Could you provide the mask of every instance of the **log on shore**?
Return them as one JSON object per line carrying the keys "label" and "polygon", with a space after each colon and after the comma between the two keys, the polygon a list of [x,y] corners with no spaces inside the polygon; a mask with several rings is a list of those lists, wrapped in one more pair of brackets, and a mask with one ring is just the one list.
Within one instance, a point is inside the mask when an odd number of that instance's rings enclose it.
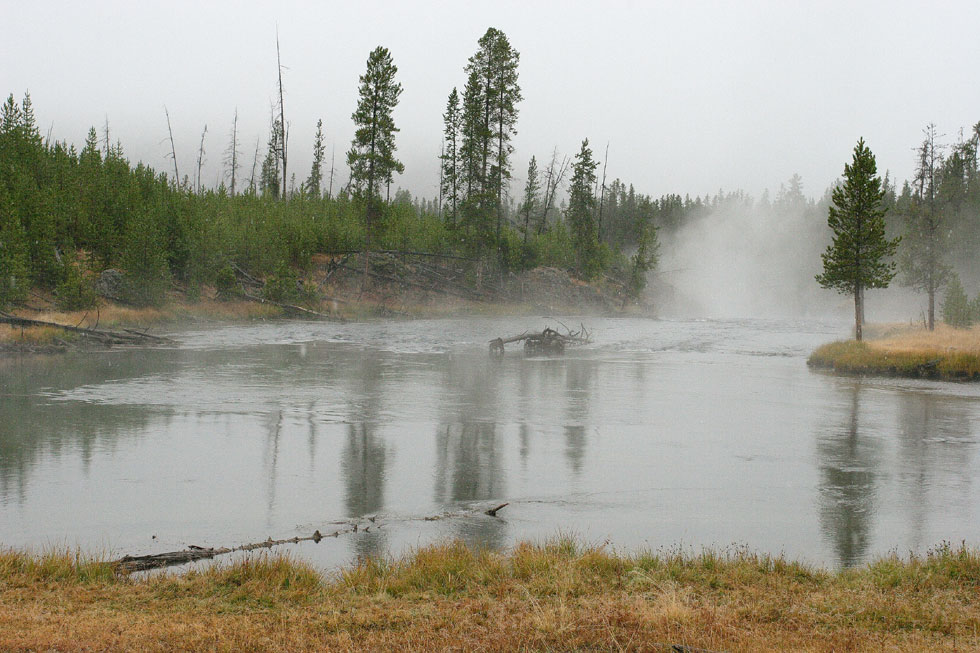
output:
{"label": "log on shore", "polygon": [[283,309],[283,310],[297,314],[323,320],[345,323],[346,320],[338,316],[322,313],[294,305],[282,303],[256,296],[243,292],[242,296],[248,300],[260,303],[273,305]]}
{"label": "log on shore", "polygon": [[52,322],[20,317],[0,312],[0,323],[24,327],[44,327],[55,328],[79,335],[99,342],[106,345],[123,344],[144,344],[149,342],[170,344],[176,342],[171,339],[129,329],[123,329],[123,331],[111,331],[67,325]]}

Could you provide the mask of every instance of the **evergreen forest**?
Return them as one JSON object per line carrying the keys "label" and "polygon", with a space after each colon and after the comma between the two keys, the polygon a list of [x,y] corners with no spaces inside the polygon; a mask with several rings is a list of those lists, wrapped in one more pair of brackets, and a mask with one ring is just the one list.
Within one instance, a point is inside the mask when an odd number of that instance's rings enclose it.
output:
{"label": "evergreen forest", "polygon": [[[357,130],[346,157],[348,180],[340,185],[338,171],[325,160],[323,124],[318,123],[310,171],[289,170],[289,123],[281,93],[272,113],[264,152],[243,156],[236,118],[226,150],[224,179],[214,188],[200,182],[200,156],[196,175],[173,170],[157,170],[127,158],[123,143],[112,140],[109,126],[90,129],[81,145],[42,137],[29,92],[18,101],[11,92],[0,110],[0,309],[24,301],[32,287],[53,291],[62,309],[87,308],[95,303],[94,279],[104,270],[117,269],[126,280],[126,302],[144,306],[162,304],[169,289],[180,288],[192,299],[206,286],[224,287],[235,269],[260,277],[301,277],[312,268],[314,255],[371,250],[398,250],[457,256],[484,274],[504,275],[541,266],[560,268],[583,280],[612,279],[637,298],[656,264],[659,247],[686,224],[732,205],[778,218],[783,213],[802,215],[801,241],[820,234],[813,256],[829,241],[826,220],[831,188],[818,202],[804,197],[801,179],[795,174],[771,201],[767,194],[756,201],[739,191],[700,196],[643,194],[626,181],[605,178],[609,146],[597,147],[584,133],[580,144],[562,144],[572,155],[559,151],[533,153],[527,171],[512,169],[521,95],[518,53],[504,33],[491,27],[477,42],[475,52],[463,66],[466,86],[449,90],[444,112],[438,198],[415,197],[395,183],[404,168],[397,155],[397,107],[401,92],[395,56],[381,46],[369,55],[357,98],[338,99],[356,108],[351,117]],[[980,171],[977,157],[980,123],[945,144],[934,125],[927,126],[916,154],[916,176],[898,186],[885,175],[882,204],[888,237],[899,238],[897,281],[941,303],[944,319],[964,325],[980,319],[980,259]]]}

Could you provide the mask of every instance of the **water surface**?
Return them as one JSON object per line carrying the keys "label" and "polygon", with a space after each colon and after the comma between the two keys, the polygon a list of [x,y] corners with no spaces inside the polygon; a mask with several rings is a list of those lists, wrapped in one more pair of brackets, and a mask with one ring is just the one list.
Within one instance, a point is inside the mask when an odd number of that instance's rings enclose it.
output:
{"label": "water surface", "polygon": [[[804,359],[817,344],[847,336],[844,324],[786,321],[686,321],[561,318],[568,324],[586,321],[596,342],[557,358],[525,358],[515,345],[501,361],[487,356],[487,340],[559,323],[553,318],[464,319],[341,325],[285,322],[177,332],[178,347],[0,359],[0,545],[18,547],[77,546],[114,555],[162,552],[194,545],[219,546],[325,532],[354,521],[362,526],[356,534],[288,547],[291,552],[326,568],[365,554],[398,553],[447,536],[498,548],[566,533],[620,550],[743,546],[834,567],[857,564],[890,551],[921,551],[944,540],[980,545],[978,430],[980,385],[844,378],[809,371]],[[479,511],[505,501],[511,504],[494,519]]]}

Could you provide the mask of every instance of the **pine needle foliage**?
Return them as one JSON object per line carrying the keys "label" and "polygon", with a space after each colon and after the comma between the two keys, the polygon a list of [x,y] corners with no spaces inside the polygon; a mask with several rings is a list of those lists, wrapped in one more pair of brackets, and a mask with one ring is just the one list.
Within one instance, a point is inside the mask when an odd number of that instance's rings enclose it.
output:
{"label": "pine needle foliage", "polygon": [[856,339],[860,340],[864,309],[863,302],[863,291],[868,288],[886,288],[896,273],[896,265],[890,259],[895,254],[900,238],[888,239],[885,233],[885,211],[882,207],[884,192],[880,178],[877,174],[875,158],[861,137],[854,149],[852,162],[844,167],[844,182],[832,191],[832,204],[828,210],[828,225],[833,233],[833,241],[822,256],[824,272],[815,277],[822,287],[834,289],[843,294],[853,294],[855,302]]}

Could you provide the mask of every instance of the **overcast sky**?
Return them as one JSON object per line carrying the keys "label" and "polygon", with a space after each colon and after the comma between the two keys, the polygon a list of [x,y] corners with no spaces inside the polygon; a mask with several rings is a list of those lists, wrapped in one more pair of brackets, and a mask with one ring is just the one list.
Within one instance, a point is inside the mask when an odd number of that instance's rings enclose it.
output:
{"label": "overcast sky", "polygon": [[463,69],[480,36],[492,25],[504,31],[520,54],[520,82],[524,97],[517,126],[513,195],[519,194],[530,155],[546,160],[554,147],[572,155],[587,136],[599,157],[610,142],[609,175],[631,182],[643,193],[701,194],[740,188],[756,196],[800,173],[808,195],[819,196],[841,173],[859,135],[877,156],[879,168],[902,180],[910,176],[923,126],[934,121],[948,143],[980,119],[980,2],[609,2],[492,1],[398,2],[58,2],[5,0],[0,33],[0,92],[20,98],[29,89],[42,132],[81,145],[89,126],[101,127],[108,117],[113,140],[120,139],[128,158],[168,171],[165,104],[171,114],[181,175],[192,173],[201,132],[207,124],[205,184],[216,182],[237,106],[246,178],[250,172],[257,137],[264,150],[276,84],[275,37],[278,26],[284,72],[286,118],[290,126],[290,168],[300,181],[308,174],[316,120],[322,117],[329,150],[335,144],[339,180],[346,180],[345,153],[350,144],[357,83],[369,52],[379,44],[390,48],[404,91],[395,113],[398,153],[407,170],[395,183],[430,198],[436,195],[442,116],[449,91],[465,82]]}

